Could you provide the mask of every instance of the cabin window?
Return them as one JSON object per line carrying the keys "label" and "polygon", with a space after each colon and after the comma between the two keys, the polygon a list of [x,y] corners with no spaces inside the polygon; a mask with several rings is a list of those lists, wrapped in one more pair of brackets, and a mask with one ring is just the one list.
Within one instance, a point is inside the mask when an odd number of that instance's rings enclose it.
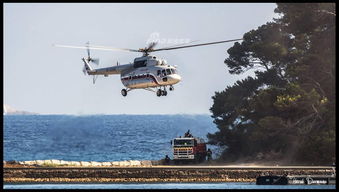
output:
{"label": "cabin window", "polygon": [[165,70],[162,70],[162,74],[165,75],[166,75],[166,74]]}
{"label": "cabin window", "polygon": [[141,60],[143,61],[134,61],[134,68],[146,67],[146,60]]}
{"label": "cabin window", "polygon": [[172,74],[176,74],[175,73],[174,69],[171,69]]}
{"label": "cabin window", "polygon": [[171,70],[170,69],[166,69],[167,76],[168,75],[172,74],[171,73]]}
{"label": "cabin window", "polygon": [[161,74],[161,70],[157,70],[157,75],[159,76]]}

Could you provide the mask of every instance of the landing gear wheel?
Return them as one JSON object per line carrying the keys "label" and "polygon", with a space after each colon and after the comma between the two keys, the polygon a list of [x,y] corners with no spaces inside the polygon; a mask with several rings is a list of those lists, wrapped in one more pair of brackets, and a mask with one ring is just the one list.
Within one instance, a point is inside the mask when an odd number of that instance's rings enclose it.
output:
{"label": "landing gear wheel", "polygon": [[121,92],[122,96],[125,96],[123,97],[127,96],[127,90],[126,89],[122,89]]}
{"label": "landing gear wheel", "polygon": [[170,86],[169,90],[172,91],[174,90],[174,87],[172,86]]}
{"label": "landing gear wheel", "polygon": [[165,96],[167,95],[167,91],[165,89],[163,92],[162,90],[162,95]]}
{"label": "landing gear wheel", "polygon": [[160,89],[158,89],[156,93],[156,94],[159,98],[162,94],[162,90]]}

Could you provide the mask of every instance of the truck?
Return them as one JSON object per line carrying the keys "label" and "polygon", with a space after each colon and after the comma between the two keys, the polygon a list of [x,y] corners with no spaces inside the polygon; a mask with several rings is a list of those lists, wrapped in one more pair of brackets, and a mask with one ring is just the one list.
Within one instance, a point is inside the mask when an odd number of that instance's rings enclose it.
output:
{"label": "truck", "polygon": [[189,134],[185,134],[185,136],[183,137],[174,138],[171,142],[172,146],[173,156],[173,160],[175,164],[180,164],[185,162],[188,163],[200,163],[205,161],[206,159],[207,151],[206,142],[201,138],[197,137],[193,137],[193,136]]}

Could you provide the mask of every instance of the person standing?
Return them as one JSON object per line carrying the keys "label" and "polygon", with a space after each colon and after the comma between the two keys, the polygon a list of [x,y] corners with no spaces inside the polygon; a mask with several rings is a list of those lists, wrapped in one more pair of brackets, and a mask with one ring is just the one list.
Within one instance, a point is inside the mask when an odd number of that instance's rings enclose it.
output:
{"label": "person standing", "polygon": [[168,165],[170,164],[170,159],[168,155],[166,155],[165,158],[165,164]]}
{"label": "person standing", "polygon": [[185,133],[184,137],[189,137],[190,135],[190,130],[188,129],[189,130]]}
{"label": "person standing", "polygon": [[212,152],[209,148],[207,151],[207,159],[209,163],[212,159]]}

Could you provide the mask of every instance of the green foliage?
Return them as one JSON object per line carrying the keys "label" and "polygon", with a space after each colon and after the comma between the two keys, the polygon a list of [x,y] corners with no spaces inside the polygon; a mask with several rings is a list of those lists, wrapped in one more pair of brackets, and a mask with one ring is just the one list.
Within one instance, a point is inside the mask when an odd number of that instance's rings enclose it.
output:
{"label": "green foliage", "polygon": [[219,131],[213,134],[208,134],[210,144],[226,147],[220,158],[226,160],[236,160],[240,158],[250,158],[254,161],[259,154],[277,153],[281,155],[281,159],[289,159],[291,163],[310,163],[314,164],[331,163],[335,160],[335,36],[335,5],[330,3],[279,3],[275,12],[282,14],[280,18],[259,27],[244,34],[243,41],[235,44],[228,51],[229,57],[224,60],[231,74],[240,74],[248,70],[255,70],[256,78],[248,77],[242,81],[238,81],[232,86],[228,86],[223,92],[216,92],[212,98],[215,102],[210,109]]}
{"label": "green foliage", "polygon": [[[328,130],[330,131],[313,132],[302,144],[301,142],[301,147],[300,147],[296,156],[296,159],[301,162],[310,163],[314,163],[331,164],[336,161],[335,160],[335,130]],[[327,154],[332,154],[333,156],[329,155]],[[314,161],[314,158],[316,158],[316,161]]]}

